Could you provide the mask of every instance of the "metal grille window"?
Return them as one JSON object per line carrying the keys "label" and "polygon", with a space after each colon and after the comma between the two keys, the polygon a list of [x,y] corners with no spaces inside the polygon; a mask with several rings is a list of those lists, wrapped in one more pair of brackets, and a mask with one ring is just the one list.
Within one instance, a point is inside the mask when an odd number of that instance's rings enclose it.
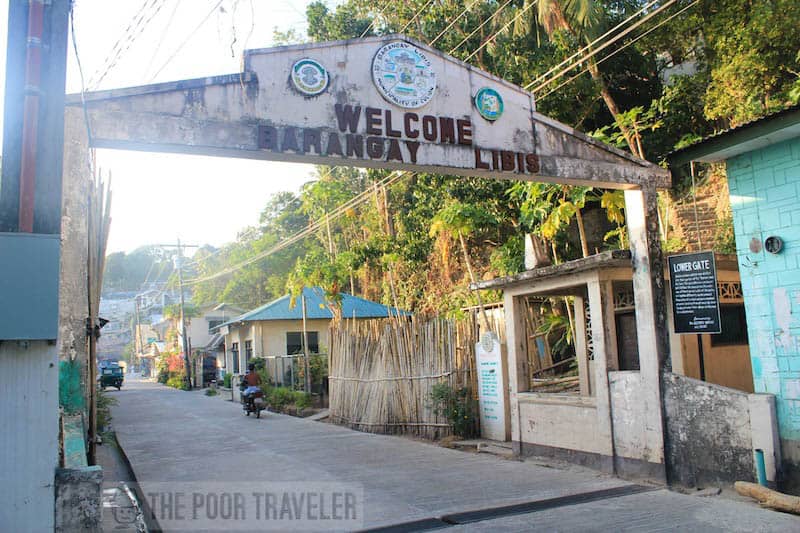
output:
{"label": "metal grille window", "polygon": [[[286,337],[287,355],[303,354],[303,349],[302,343],[303,337],[303,332],[287,332]],[[308,344],[308,349],[309,353],[319,353],[319,347],[318,332],[314,331],[307,332]]]}
{"label": "metal grille window", "polygon": [[748,344],[748,336],[745,310],[743,304],[724,304],[720,306],[721,330],[721,334],[711,334],[711,343],[712,347],[734,345],[744,345]]}
{"label": "metal grille window", "polygon": [[248,364],[253,355],[252,340],[246,340],[245,343],[245,363]]}
{"label": "metal grille window", "polygon": [[231,351],[233,363],[233,373],[235,374],[239,373],[239,342],[234,342],[231,346]]}

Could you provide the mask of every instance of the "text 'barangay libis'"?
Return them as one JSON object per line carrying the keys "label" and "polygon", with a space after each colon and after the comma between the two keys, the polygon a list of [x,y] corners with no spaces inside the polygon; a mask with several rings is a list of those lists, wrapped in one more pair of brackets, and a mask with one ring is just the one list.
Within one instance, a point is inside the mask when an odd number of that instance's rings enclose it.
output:
{"label": "text 'barangay libis'", "polygon": [[[473,126],[470,118],[458,119],[406,112],[399,116],[391,111],[377,108],[335,104],[336,130],[282,126],[260,125],[258,129],[258,148],[281,153],[290,152],[323,156],[335,156],[417,164],[420,146],[425,144],[452,145],[474,148],[474,168],[479,170],[508,172],[522,174],[537,174],[539,170],[539,158],[535,153],[481,148],[473,144]],[[443,161],[435,163],[424,161],[427,165],[452,166]]]}

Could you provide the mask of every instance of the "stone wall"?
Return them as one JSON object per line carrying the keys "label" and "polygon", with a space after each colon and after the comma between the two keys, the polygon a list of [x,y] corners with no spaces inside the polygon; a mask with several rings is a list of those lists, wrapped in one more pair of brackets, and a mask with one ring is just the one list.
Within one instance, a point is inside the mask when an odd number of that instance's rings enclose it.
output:
{"label": "stone wall", "polygon": [[[765,148],[748,152],[728,160],[727,167],[740,269],[747,319],[755,391],[775,394],[777,414],[786,481],[794,481],[788,488],[792,490],[800,489],[800,383],[800,245],[800,211],[797,207],[800,196],[800,138],[794,138]],[[764,251],[764,240],[771,235],[783,239],[783,250],[775,255]]]}

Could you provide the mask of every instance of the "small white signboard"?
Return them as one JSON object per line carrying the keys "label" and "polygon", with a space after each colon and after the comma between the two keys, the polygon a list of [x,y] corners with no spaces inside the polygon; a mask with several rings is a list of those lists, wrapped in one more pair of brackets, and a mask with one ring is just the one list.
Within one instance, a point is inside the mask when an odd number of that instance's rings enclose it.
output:
{"label": "small white signboard", "polygon": [[492,332],[482,334],[481,341],[476,344],[476,362],[478,376],[479,402],[481,433],[483,438],[501,441],[505,441],[507,437],[507,420],[506,381],[503,368],[501,345],[497,335]]}

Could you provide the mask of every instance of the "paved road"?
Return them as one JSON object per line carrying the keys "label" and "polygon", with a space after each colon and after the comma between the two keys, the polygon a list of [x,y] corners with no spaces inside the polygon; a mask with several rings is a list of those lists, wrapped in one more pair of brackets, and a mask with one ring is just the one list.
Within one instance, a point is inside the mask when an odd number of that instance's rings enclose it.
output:
{"label": "paved road", "polygon": [[[120,392],[110,392],[120,401],[112,413],[118,441],[128,457],[143,493],[149,494],[151,506],[165,529],[196,530],[202,527],[224,529],[330,529],[335,525],[348,529],[381,527],[422,520],[417,526],[444,527],[452,530],[549,531],[800,531],[800,518],[761,509],[752,504],[718,497],[702,498],[637,486],[611,477],[582,470],[564,470],[482,454],[473,454],[397,437],[366,434],[333,425],[269,413],[261,419],[243,416],[239,405],[197,392],[182,392],[149,382],[129,380]],[[250,506],[246,518],[230,516],[223,521],[224,492],[240,490],[249,500],[261,490],[273,493],[277,486],[293,493],[318,493],[321,501],[336,505],[334,491],[364,496],[362,512],[354,522],[275,521],[280,501],[256,519]],[[209,496],[207,500],[196,500],[180,512],[164,497],[191,491]],[[494,514],[458,515],[463,512],[528,503],[500,516]],[[210,522],[192,522],[192,509],[197,511]],[[298,519],[290,513],[277,518]],[[349,508],[339,505],[340,516]]]}

